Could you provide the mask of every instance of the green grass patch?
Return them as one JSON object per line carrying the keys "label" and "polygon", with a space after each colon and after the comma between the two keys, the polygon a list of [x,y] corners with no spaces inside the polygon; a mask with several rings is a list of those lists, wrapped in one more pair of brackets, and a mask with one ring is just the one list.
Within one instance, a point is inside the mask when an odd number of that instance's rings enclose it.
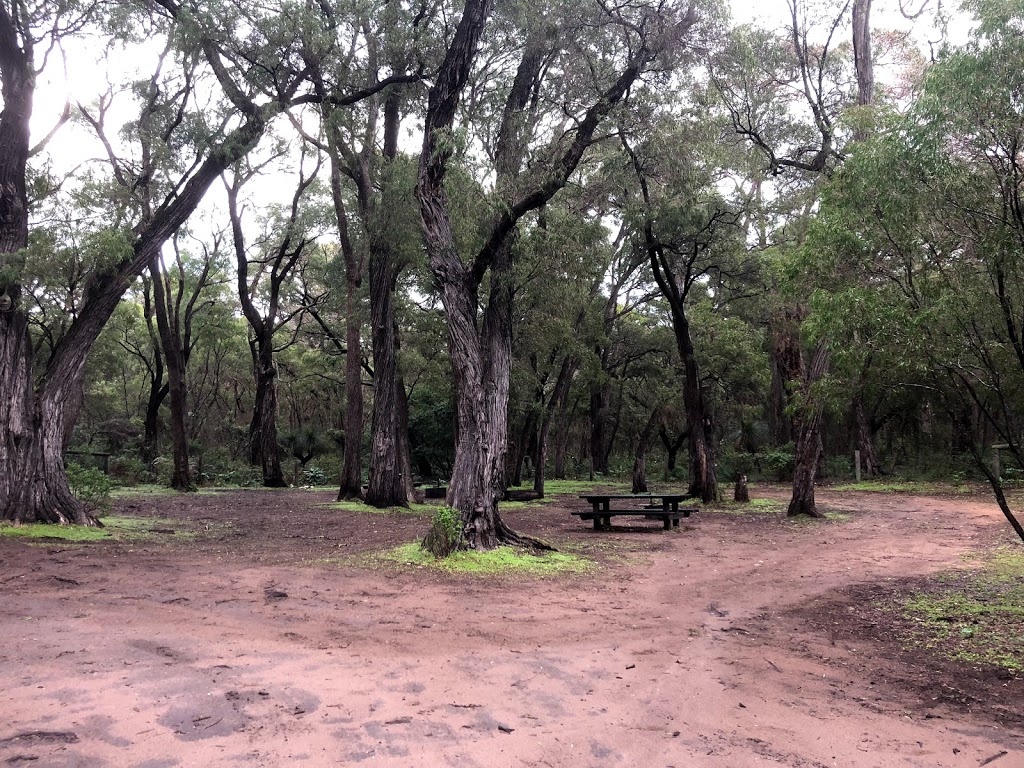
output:
{"label": "green grass patch", "polygon": [[765,498],[753,498],[748,502],[744,503],[730,500],[720,502],[706,507],[708,510],[732,515],[755,514],[772,514],[784,512],[787,506],[787,502]]}
{"label": "green grass patch", "polygon": [[431,516],[444,503],[440,504],[423,504],[413,503],[408,507],[375,507],[356,500],[347,500],[325,504],[328,508],[373,514],[402,514],[416,516]]}
{"label": "green grass patch", "polygon": [[176,495],[178,492],[167,486],[155,484],[142,484],[140,485],[117,487],[113,489],[110,494],[111,498],[159,497]]}
{"label": "green grass patch", "polygon": [[[7,523],[0,523],[0,537],[14,537],[40,541],[60,540],[71,543],[79,543],[105,541],[117,541],[121,542],[163,540],[194,540],[214,527],[207,524],[203,530],[199,530],[200,523],[152,517],[135,517],[107,516],[102,519],[103,527],[67,526],[44,524],[36,524],[17,526]],[[218,528],[225,526],[218,524]]]}
{"label": "green grass patch", "polygon": [[800,526],[812,526],[830,522],[838,523],[845,522],[851,519],[851,514],[842,512],[825,512],[823,517],[816,518],[803,515],[792,517],[786,517],[785,520],[788,524]]}
{"label": "green grass patch", "polygon": [[859,482],[847,483],[824,487],[825,490],[836,491],[854,491],[888,493],[905,493],[929,495],[946,494],[967,494],[972,492],[972,488],[966,485],[894,480],[890,481],[869,480]]}
{"label": "green grass patch", "polygon": [[[599,490],[613,490],[617,493],[628,493],[630,489],[630,484],[607,479],[600,479],[595,481],[583,480],[546,480],[544,485],[545,497],[568,494],[581,495],[591,493]],[[532,485],[528,487],[532,489]]]}
{"label": "green grass patch", "polygon": [[68,526],[45,524],[34,524],[17,526],[3,522],[0,526],[0,537],[52,540],[57,539],[70,542],[88,542],[106,540],[113,538],[112,532],[107,528],[99,528],[80,526]]}
{"label": "green grass patch", "polygon": [[1004,668],[1016,672],[1024,671],[1024,552],[1006,547],[990,552],[976,569],[944,573],[930,580],[929,585],[900,599],[896,608],[912,625],[908,638],[909,644],[930,649],[945,657],[968,663],[980,663]]}
{"label": "green grass patch", "polygon": [[429,568],[448,573],[485,576],[490,575],[514,575],[548,577],[566,574],[587,573],[597,567],[594,562],[580,556],[561,552],[533,553],[511,547],[501,547],[486,552],[470,551],[455,552],[447,558],[436,559],[424,550],[418,542],[400,546],[373,556],[376,561]]}

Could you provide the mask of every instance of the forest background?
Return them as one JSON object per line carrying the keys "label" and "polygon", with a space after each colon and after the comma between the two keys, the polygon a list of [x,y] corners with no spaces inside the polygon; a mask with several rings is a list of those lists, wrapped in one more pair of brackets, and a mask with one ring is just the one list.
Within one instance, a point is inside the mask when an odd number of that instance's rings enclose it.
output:
{"label": "forest background", "polygon": [[[1021,204],[1024,5],[975,0],[952,14],[943,6],[888,7],[872,21],[872,2],[790,2],[780,22],[735,23],[721,3],[553,0],[544,3],[436,2],[49,2],[0,2],[0,403],[0,518],[18,522],[96,523],[94,511],[71,491],[98,482],[87,466],[100,454],[118,483],[161,482],[186,492],[201,484],[339,484],[339,494],[382,506],[410,503],[415,480],[444,482],[468,547],[525,540],[504,525],[498,510],[509,489],[529,484],[542,497],[546,478],[627,476],[639,492],[655,477],[711,502],[741,476],[793,482],[790,514],[815,514],[814,483],[852,476],[855,450],[867,475],[988,480],[1005,515],[1023,536],[1002,490],[1020,479],[1024,387],[1024,208]],[[53,89],[70,94],[55,110]]]}

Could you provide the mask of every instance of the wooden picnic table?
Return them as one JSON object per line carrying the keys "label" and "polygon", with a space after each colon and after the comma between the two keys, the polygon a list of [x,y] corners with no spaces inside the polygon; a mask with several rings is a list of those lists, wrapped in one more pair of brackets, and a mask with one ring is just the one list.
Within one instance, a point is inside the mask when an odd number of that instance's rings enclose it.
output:
{"label": "wooden picnic table", "polygon": [[[593,494],[579,496],[591,504],[592,510],[578,510],[570,513],[582,520],[593,520],[595,530],[610,529],[612,516],[642,516],[649,519],[661,519],[666,530],[679,527],[679,519],[697,511],[697,507],[680,507],[680,502],[690,499],[689,495],[674,493],[647,493],[643,494]],[[612,502],[626,501],[638,504],[647,501],[643,506],[612,507]]]}

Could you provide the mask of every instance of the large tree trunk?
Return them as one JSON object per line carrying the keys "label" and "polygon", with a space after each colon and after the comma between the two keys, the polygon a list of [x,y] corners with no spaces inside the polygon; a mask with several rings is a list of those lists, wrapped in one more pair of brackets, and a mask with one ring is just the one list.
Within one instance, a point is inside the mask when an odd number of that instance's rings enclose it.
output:
{"label": "large tree trunk", "polygon": [[76,400],[60,396],[71,393],[69,388],[45,387],[37,394],[32,387],[32,351],[27,328],[27,317],[22,311],[0,311],[0,400],[3,404],[4,422],[0,440],[0,519],[21,523],[50,523],[95,525],[99,523],[71,495],[63,465],[67,423],[73,423],[76,414],[65,409]]}
{"label": "large tree trunk", "polygon": [[[490,10],[490,0],[466,0],[462,15],[429,94],[416,191],[431,270],[440,290],[446,314],[457,405],[459,436],[447,503],[460,510],[467,546],[490,549],[500,542],[523,543],[529,541],[505,527],[498,513],[497,502],[504,490],[505,454],[507,450],[507,413],[511,363],[511,315],[513,284],[511,243],[520,218],[546,204],[569,180],[608,113],[623,98],[648,63],[661,52],[651,36],[638,45],[614,84],[604,91],[577,124],[562,156],[550,163],[551,171],[541,180],[516,193],[529,139],[522,131],[530,117],[526,110],[544,69],[544,46],[550,43],[547,33],[529,38],[506,102],[494,150],[497,189],[507,198],[495,213],[481,249],[467,264],[458,253],[443,182],[454,146],[449,137],[461,95],[471,71],[479,39]],[[478,290],[489,269],[490,291],[481,329],[478,325]],[[675,25],[672,36],[697,19],[689,14]],[[668,30],[661,30],[667,42]]]}
{"label": "large tree trunk", "polygon": [[[362,285],[364,262],[351,241],[342,185],[342,163],[339,155],[341,139],[338,129],[332,125],[328,130],[330,141],[330,182],[340,244],[345,266],[346,299],[345,304],[346,344],[344,433],[345,437],[343,465],[338,500],[361,498],[363,494],[361,457],[364,408],[362,372],[362,316],[359,293]],[[361,192],[363,221],[368,215],[365,193]]]}
{"label": "large tree trunk", "polygon": [[591,430],[590,449],[593,473],[598,474],[605,474],[609,473],[610,440],[608,436],[608,430],[611,414],[611,397],[612,393],[611,384],[607,382],[592,384],[590,402],[590,414]]}
{"label": "large tree trunk", "polygon": [[510,244],[505,244],[502,255],[492,266],[490,301],[486,310],[481,335],[476,330],[476,291],[470,292],[463,281],[445,286],[444,294],[460,430],[452,476],[446,502],[463,513],[463,536],[469,548],[492,549],[502,542],[514,542],[520,538],[504,525],[498,511],[498,501],[504,495],[508,424],[507,410],[511,365],[511,301]]}
{"label": "large tree trunk", "polygon": [[689,324],[681,305],[678,312],[673,312],[673,321],[678,347],[685,368],[684,405],[688,422],[688,440],[690,475],[689,495],[701,498],[704,503],[718,501],[718,488],[715,464],[714,427],[711,413],[704,397],[699,368],[691,338]]}
{"label": "large tree trunk", "polygon": [[380,507],[408,505],[410,498],[407,493],[408,452],[403,446],[402,404],[404,393],[399,394],[400,379],[397,363],[398,344],[392,296],[398,274],[390,250],[385,244],[378,242],[371,253],[369,268],[372,336],[374,368],[374,399],[369,484],[366,495],[367,503]]}
{"label": "large tree trunk", "polygon": [[162,381],[162,361],[159,365],[160,379],[154,372],[150,382],[150,391],[147,401],[144,423],[143,439],[140,451],[140,458],[149,468],[159,453],[159,413],[163,402],[169,392],[169,387],[167,383]]}
{"label": "large tree trunk", "polygon": [[874,431],[872,427],[871,418],[867,411],[864,401],[863,391],[859,391],[854,395],[853,410],[856,432],[857,444],[861,459],[865,469],[866,478],[875,478],[880,473],[880,465],[874,445]]}
{"label": "large tree trunk", "polygon": [[688,438],[688,430],[684,430],[675,438],[670,438],[668,432],[663,424],[659,430],[659,436],[666,451],[666,461],[663,479],[667,482],[676,468],[678,459],[678,453],[684,443]]}
{"label": "large tree trunk", "polygon": [[[346,345],[345,390],[346,405],[344,419],[344,456],[341,480],[337,500],[360,498],[362,494],[362,472],[361,455],[364,403],[363,398],[361,328],[358,294],[358,281],[351,277],[346,269]],[[375,383],[379,382],[377,368],[375,363]]]}
{"label": "large tree trunk", "polygon": [[[579,365],[579,358],[569,355],[564,358],[553,390],[545,410],[538,439],[538,447],[534,478],[534,489],[539,498],[544,498],[544,488],[550,431],[551,426],[557,415],[562,413],[567,407],[568,397],[572,382]],[[562,470],[564,474],[564,458]]]}
{"label": "large tree trunk", "polygon": [[645,493],[648,491],[646,473],[646,457],[654,431],[661,419],[662,409],[658,406],[653,411],[642,431],[638,434],[635,452],[632,476],[632,494]]}
{"label": "large tree trunk", "polygon": [[273,356],[273,343],[272,336],[268,338],[258,338],[253,341],[254,349],[254,374],[256,389],[256,395],[249,433],[250,441],[250,462],[260,466],[265,487],[287,487],[282,468],[277,438],[276,419],[277,404],[276,393],[276,381],[277,371]]}
{"label": "large tree trunk", "polygon": [[787,512],[787,516],[807,515],[813,517],[823,517],[816,508],[815,497],[815,480],[822,453],[821,427],[824,408],[812,389],[828,369],[829,352],[826,344],[820,342],[814,352],[811,362],[803,378],[796,419],[797,435],[793,481],[793,493]]}
{"label": "large tree trunk", "polygon": [[195,487],[191,479],[186,421],[187,414],[184,353],[181,344],[176,311],[172,322],[172,312],[169,302],[168,287],[156,255],[150,262],[150,271],[154,293],[155,312],[163,356],[167,366],[171,417],[172,457],[172,475],[170,481],[171,488],[181,491],[194,491]]}
{"label": "large tree trunk", "polygon": [[0,7],[0,78],[2,82],[3,109],[0,113],[0,405],[0,519],[23,523],[98,523],[71,495],[63,465],[65,444],[78,411],[75,393],[80,390],[87,347],[78,351],[77,360],[70,362],[62,347],[55,352],[54,361],[66,365],[60,372],[67,375],[52,382],[44,378],[34,390],[33,354],[28,329],[28,317],[22,301],[20,276],[24,261],[22,251],[28,244],[28,207],[26,174],[30,135],[29,129],[35,80],[31,44],[23,40],[24,48],[19,47],[18,31],[5,5]]}

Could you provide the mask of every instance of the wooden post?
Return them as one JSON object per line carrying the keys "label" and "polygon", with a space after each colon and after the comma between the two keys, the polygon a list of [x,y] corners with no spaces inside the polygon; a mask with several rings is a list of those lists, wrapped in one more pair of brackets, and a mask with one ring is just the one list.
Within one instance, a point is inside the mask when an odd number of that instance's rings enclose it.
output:
{"label": "wooden post", "polygon": [[854,451],[855,477],[857,483],[861,483],[861,453],[859,449]]}
{"label": "wooden post", "polygon": [[1000,449],[1010,448],[1009,444],[992,444],[992,470],[997,480],[1000,478],[1001,474]]}

